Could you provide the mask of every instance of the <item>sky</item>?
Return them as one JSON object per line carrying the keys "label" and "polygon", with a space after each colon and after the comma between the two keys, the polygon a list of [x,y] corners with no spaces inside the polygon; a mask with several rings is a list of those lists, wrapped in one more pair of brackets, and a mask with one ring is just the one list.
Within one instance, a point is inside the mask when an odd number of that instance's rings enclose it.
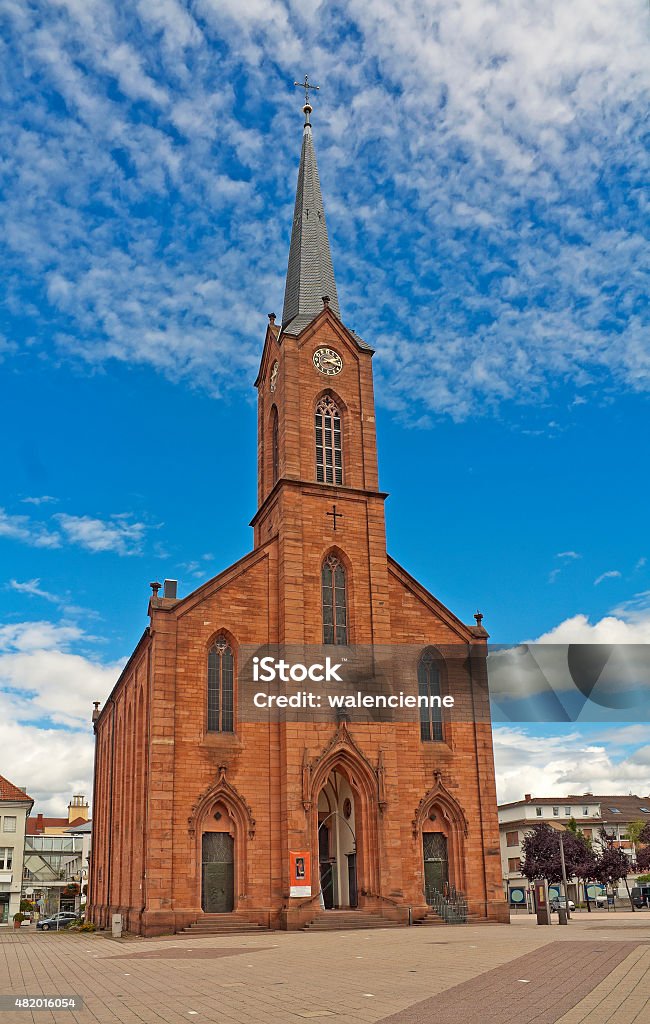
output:
{"label": "sky", "polygon": [[[2,296],[0,314],[0,771],[35,797],[37,810],[61,814],[73,792],[91,792],[93,700],[104,700],[145,625],[150,579],[178,578],[182,596],[250,550],[256,499],[255,379],[268,311],[281,311],[302,126],[301,94],[292,84],[307,73],[314,82],[314,134],[343,320],[373,346],[381,477],[390,553],[466,622],[479,607],[494,641],[646,642],[650,640],[647,437],[650,381],[647,103],[650,91],[649,14],[646,0],[546,0],[406,0],[397,7],[383,0],[298,5],[284,0],[136,0],[128,6],[107,0],[5,0],[0,13],[0,143]],[[499,798],[584,791],[650,793],[650,730],[643,725],[496,725],[494,729]]]}

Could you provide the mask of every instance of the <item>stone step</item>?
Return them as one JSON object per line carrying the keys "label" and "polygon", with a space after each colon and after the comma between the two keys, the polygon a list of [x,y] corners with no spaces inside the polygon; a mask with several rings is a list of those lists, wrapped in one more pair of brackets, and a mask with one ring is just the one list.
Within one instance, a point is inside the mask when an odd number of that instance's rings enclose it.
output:
{"label": "stone step", "polygon": [[179,934],[202,936],[207,935],[242,933],[255,933],[269,930],[264,926],[229,914],[223,915],[210,915],[206,914],[180,931]]}
{"label": "stone step", "polygon": [[400,927],[400,922],[390,920],[379,916],[352,911],[324,911],[313,920],[304,926],[302,930],[319,931],[348,930],[374,928]]}

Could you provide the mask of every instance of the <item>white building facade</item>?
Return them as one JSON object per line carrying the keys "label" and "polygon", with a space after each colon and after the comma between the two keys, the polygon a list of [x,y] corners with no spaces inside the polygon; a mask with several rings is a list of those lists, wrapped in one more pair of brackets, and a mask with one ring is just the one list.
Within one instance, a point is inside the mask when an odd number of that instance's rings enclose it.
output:
{"label": "white building facade", "polygon": [[26,820],[33,806],[33,801],[24,790],[0,775],[0,926],[13,926],[13,916],[20,911]]}

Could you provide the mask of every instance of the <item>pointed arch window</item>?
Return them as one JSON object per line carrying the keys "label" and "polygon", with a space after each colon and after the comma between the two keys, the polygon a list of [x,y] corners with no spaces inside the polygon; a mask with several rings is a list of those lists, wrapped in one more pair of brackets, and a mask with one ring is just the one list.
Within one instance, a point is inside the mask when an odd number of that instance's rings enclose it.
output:
{"label": "pointed arch window", "polygon": [[234,658],[232,649],[226,637],[221,635],[215,640],[208,653],[207,710],[207,727],[209,732],[233,732],[234,720],[233,700],[234,682]]}
{"label": "pointed arch window", "polygon": [[418,666],[418,696],[427,700],[419,701],[420,727],[421,741],[444,742],[442,711],[439,706],[430,707],[432,697],[440,698],[441,694],[440,677],[440,666],[439,659],[435,651],[428,649],[423,653]]}
{"label": "pointed arch window", "polygon": [[348,636],[346,577],[345,568],[338,558],[333,554],[327,557],[322,567],[322,603],[323,625],[323,644],[348,644]]}
{"label": "pointed arch window", "polygon": [[272,476],[273,484],[277,483],[279,476],[279,427],[277,406],[273,405],[271,413],[271,434],[272,456]]}
{"label": "pointed arch window", "polygon": [[317,481],[333,484],[342,484],[342,452],[341,419],[339,408],[330,396],[326,395],[319,400],[315,413],[316,464]]}

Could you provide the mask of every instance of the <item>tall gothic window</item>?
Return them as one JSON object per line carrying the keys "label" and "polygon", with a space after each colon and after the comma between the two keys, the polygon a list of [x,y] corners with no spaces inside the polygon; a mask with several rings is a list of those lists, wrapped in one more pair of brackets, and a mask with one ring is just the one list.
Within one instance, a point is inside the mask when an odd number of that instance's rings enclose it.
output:
{"label": "tall gothic window", "polygon": [[208,653],[207,720],[208,731],[215,732],[233,732],[233,720],[234,659],[233,652],[225,636],[219,636],[214,642]]}
{"label": "tall gothic window", "polygon": [[342,460],[341,421],[340,412],[336,404],[330,396],[324,395],[316,406],[315,419],[316,453],[316,461],[317,481],[326,483],[342,484]]}
{"label": "tall gothic window", "polygon": [[[418,696],[427,698],[427,704],[431,704],[430,697],[441,697],[439,660],[434,650],[428,649],[423,653],[418,666]],[[424,700],[419,708],[420,720],[420,732],[422,741],[437,741],[441,742],[444,740],[441,707],[424,706]]]}
{"label": "tall gothic window", "polygon": [[272,474],[273,484],[277,483],[279,476],[279,435],[278,414],[277,407],[273,406],[271,414],[271,423],[272,463]]}
{"label": "tall gothic window", "polygon": [[346,593],[346,579],[344,566],[336,556],[332,554],[326,558],[322,568],[322,601],[323,623],[323,644],[347,644],[348,640],[347,606]]}

